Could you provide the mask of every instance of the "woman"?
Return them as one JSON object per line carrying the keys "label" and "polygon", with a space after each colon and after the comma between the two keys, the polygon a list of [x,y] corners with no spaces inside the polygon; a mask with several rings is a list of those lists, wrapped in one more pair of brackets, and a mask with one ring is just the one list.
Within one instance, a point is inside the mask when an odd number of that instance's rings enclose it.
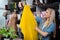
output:
{"label": "woman", "polygon": [[39,27],[36,27],[35,29],[39,34],[39,39],[45,40],[49,40],[50,36],[49,35],[54,31],[55,27],[55,11],[53,9],[49,8],[48,8],[42,18],[39,16],[36,17],[37,22],[41,22],[40,23]]}

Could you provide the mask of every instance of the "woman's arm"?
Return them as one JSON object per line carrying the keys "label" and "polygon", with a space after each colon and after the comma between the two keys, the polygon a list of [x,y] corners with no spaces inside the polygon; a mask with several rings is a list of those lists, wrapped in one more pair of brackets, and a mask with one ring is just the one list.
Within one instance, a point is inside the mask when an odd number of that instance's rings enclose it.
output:
{"label": "woman's arm", "polygon": [[48,32],[44,32],[40,29],[37,27],[34,29],[43,36],[46,37],[48,34]]}
{"label": "woman's arm", "polygon": [[34,29],[43,36],[45,37],[49,34],[55,30],[55,25],[56,24],[52,23],[47,30],[43,31],[37,27]]}

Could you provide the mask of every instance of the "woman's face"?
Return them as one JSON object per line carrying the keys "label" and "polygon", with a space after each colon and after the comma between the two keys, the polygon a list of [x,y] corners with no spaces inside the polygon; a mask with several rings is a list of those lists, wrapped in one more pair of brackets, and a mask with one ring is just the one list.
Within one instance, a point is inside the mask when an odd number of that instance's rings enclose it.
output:
{"label": "woman's face", "polygon": [[46,10],[45,15],[44,13],[44,18],[50,18],[51,12],[50,14],[50,10]]}

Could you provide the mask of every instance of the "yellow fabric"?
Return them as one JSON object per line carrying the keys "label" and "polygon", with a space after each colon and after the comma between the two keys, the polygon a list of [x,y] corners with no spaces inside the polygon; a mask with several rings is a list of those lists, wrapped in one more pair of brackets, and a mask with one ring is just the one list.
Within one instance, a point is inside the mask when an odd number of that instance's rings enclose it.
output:
{"label": "yellow fabric", "polygon": [[20,23],[20,27],[22,32],[24,36],[24,40],[38,40],[38,36],[36,31],[35,28],[37,25],[36,21],[33,14],[30,9],[30,6],[26,5],[25,4],[24,9],[22,15],[21,22]]}

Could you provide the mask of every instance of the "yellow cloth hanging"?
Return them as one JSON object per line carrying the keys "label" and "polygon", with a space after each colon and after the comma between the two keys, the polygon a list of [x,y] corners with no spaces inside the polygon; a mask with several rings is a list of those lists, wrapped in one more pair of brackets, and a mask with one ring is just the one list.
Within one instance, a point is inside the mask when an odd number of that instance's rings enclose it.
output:
{"label": "yellow cloth hanging", "polygon": [[20,24],[21,32],[22,32],[24,36],[24,40],[38,40],[38,35],[35,29],[35,28],[37,25],[37,23],[35,19],[33,14],[30,9],[30,6],[26,5],[25,4],[24,9],[22,15],[21,21]]}

